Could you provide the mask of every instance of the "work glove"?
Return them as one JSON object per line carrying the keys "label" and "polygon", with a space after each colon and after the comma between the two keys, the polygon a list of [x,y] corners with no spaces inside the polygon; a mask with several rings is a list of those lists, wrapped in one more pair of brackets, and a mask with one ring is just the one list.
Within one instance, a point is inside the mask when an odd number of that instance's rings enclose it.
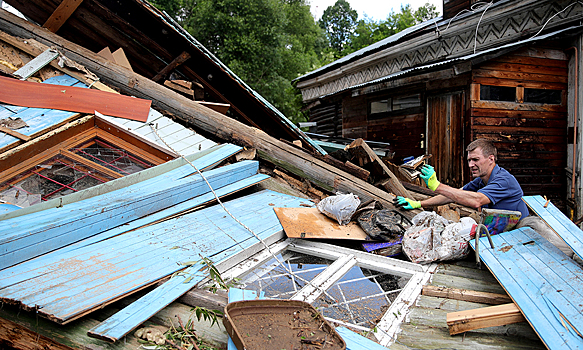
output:
{"label": "work glove", "polygon": [[434,169],[431,165],[425,164],[421,169],[421,173],[420,177],[424,180],[430,190],[435,191],[440,184],[436,177],[436,174]]}
{"label": "work glove", "polygon": [[409,210],[421,208],[421,204],[420,201],[411,200],[411,199],[400,196],[397,196],[395,202],[398,207]]}

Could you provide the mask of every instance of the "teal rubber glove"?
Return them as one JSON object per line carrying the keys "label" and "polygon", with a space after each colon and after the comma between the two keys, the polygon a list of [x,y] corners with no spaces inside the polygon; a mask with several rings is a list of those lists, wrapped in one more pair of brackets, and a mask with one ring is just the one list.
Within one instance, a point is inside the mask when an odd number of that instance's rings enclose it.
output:
{"label": "teal rubber glove", "polygon": [[440,184],[436,177],[436,174],[434,169],[431,165],[425,164],[421,169],[421,173],[420,177],[424,180],[430,190],[435,191]]}
{"label": "teal rubber glove", "polygon": [[420,201],[411,200],[411,199],[400,196],[397,196],[397,200],[396,203],[398,207],[409,210],[421,208],[421,205]]}

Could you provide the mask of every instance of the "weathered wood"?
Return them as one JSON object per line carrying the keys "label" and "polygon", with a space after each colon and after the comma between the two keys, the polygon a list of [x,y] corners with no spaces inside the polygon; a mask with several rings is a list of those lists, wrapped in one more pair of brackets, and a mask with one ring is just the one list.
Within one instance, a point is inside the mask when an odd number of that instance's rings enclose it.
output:
{"label": "weathered wood", "polygon": [[192,99],[194,99],[194,90],[186,88],[183,86],[179,84],[174,83],[173,81],[167,80],[166,80],[163,85],[168,87],[183,94]]}
{"label": "weathered wood", "polygon": [[[109,65],[107,60],[84,48],[63,39],[47,31],[38,30],[33,24],[18,19],[3,10],[0,14],[0,28],[14,35],[33,38],[49,46],[55,45],[66,55],[91,70],[100,72],[102,80],[129,94],[143,98],[151,99],[161,109],[169,111],[193,126],[224,140],[229,140],[244,146],[256,148],[260,157],[308,179],[318,186],[330,191],[353,192],[363,200],[374,198],[391,209],[393,196],[343,171],[331,168],[325,163],[300,150],[295,149],[257,129],[248,126],[205,108],[181,95],[159,85],[144,77],[113,65]],[[406,215],[414,216],[418,211],[412,211]]]}
{"label": "weathered wood", "polygon": [[4,127],[0,126],[0,132],[2,132],[17,138],[21,140],[26,141],[30,140],[31,137],[27,135],[22,134],[14,130]]}
{"label": "weathered wood", "polygon": [[485,284],[483,280],[480,280],[455,276],[451,276],[440,274],[435,274],[432,281],[431,285],[447,287],[448,288],[457,288],[469,290],[479,291],[500,294],[504,294],[505,290],[498,284]]}
{"label": "weathered wood", "polygon": [[[0,40],[15,47],[32,56],[35,57],[41,54],[49,47],[38,42],[35,42],[36,46],[41,46],[37,48],[25,40],[16,38],[4,32],[0,31]],[[105,91],[117,93],[116,91],[110,88],[101,82],[92,80],[77,71],[64,67],[60,67],[57,61],[53,60],[49,64],[54,68],[89,85],[93,88]]]}
{"label": "weathered wood", "polygon": [[79,6],[84,0],[63,0],[47,20],[42,26],[55,34],[58,30],[67,20]]}
{"label": "weathered wood", "polygon": [[484,308],[452,313],[447,313],[447,323],[450,335],[453,335],[476,329],[510,324],[527,321],[514,303],[511,303]]}
{"label": "weathered wood", "polygon": [[511,298],[507,295],[499,294],[496,293],[480,292],[469,290],[455,288],[451,288],[429,285],[423,287],[422,295],[458,300],[495,305],[512,302]]}
{"label": "weathered wood", "polygon": [[59,343],[49,338],[34,332],[18,324],[0,317],[0,345],[3,347],[7,347],[22,350],[35,350],[39,349],[54,350],[73,350],[73,348]]}
{"label": "weathered wood", "polygon": [[167,76],[170,72],[190,58],[191,56],[188,52],[184,51],[152,78],[153,81],[158,82]]}
{"label": "weathered wood", "polygon": [[390,182],[386,184],[388,185],[393,194],[410,198],[411,196],[407,190],[403,186],[400,182],[398,178],[389,169],[384,163],[364,141],[364,140],[359,138],[354,141],[348,146],[348,150],[359,157],[366,157],[369,162],[373,162],[377,166],[381,168],[382,173],[390,178]]}

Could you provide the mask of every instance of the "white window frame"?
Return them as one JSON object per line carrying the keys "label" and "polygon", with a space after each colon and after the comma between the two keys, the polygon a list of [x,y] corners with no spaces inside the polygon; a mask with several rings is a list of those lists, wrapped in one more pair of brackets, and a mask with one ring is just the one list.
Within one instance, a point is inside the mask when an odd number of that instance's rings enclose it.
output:
{"label": "white window frame", "polygon": [[[285,250],[289,250],[330,260],[335,261],[321,272],[299,291],[293,295],[291,299],[302,300],[312,303],[326,290],[342,278],[352,267],[357,266],[380,272],[409,278],[409,280],[377,324],[375,335],[379,343],[384,346],[388,346],[394,343],[401,324],[405,320],[410,308],[421,293],[423,286],[428,283],[437,268],[437,264],[422,265],[329,244],[297,239],[286,239],[283,230],[263,241],[269,246],[269,250],[260,242],[246,249],[215,265],[224,280],[231,280],[237,278],[260,266]],[[369,329],[349,324],[343,324],[348,327],[368,331]]]}

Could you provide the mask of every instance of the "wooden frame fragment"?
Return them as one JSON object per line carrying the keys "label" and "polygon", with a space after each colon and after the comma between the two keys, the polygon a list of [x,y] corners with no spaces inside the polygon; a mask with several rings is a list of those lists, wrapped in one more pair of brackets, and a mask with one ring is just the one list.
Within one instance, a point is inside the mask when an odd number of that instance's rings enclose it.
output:
{"label": "wooden frame fragment", "polygon": [[457,312],[448,313],[446,319],[450,335],[453,335],[476,329],[512,324],[526,321],[519,308],[513,303],[498,305],[494,306]]}

